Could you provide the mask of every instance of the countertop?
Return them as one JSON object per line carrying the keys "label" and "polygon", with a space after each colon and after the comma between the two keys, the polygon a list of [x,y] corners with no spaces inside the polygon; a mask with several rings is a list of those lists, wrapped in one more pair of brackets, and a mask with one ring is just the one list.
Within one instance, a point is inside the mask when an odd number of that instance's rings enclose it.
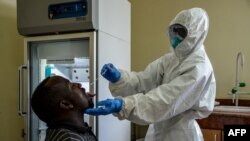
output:
{"label": "countertop", "polygon": [[[197,120],[197,121],[201,128],[206,129],[218,129],[223,130],[225,124],[226,125],[239,125],[250,124],[250,112],[229,112],[214,111],[209,117],[202,119]],[[220,105],[233,105],[232,100],[228,99],[221,99],[219,100],[215,100],[220,102]],[[250,100],[240,100],[239,102],[241,106],[250,106]]]}

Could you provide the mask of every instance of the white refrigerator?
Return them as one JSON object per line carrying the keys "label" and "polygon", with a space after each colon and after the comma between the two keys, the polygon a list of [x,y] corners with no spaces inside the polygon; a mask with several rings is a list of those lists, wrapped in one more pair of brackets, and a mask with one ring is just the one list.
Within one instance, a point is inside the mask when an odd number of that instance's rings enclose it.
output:
{"label": "white refrigerator", "polygon": [[[107,98],[112,98],[112,97],[108,88],[108,81],[103,78],[100,74],[100,70],[105,63],[111,62],[119,68],[130,70],[130,45],[126,42],[120,39],[101,32],[84,32],[82,33],[78,33],[58,35],[50,35],[34,37],[28,37],[24,39],[25,53],[25,64],[19,67],[20,88],[19,99],[19,114],[24,117],[26,126],[24,132],[25,137],[27,141],[43,141],[46,134],[46,124],[39,120],[30,107],[30,99],[35,88],[47,75],[59,75],[69,79],[73,82],[81,83],[83,87],[85,87],[86,91],[96,94],[95,101],[103,100]],[[84,115],[85,121],[92,127],[94,132],[97,136],[99,141],[130,141],[130,122],[125,120],[120,121],[112,115],[95,117],[94,116]]]}
{"label": "white refrigerator", "polygon": [[[24,64],[19,67],[19,105],[18,110],[19,114],[24,120],[23,138],[27,141],[44,141],[47,129],[46,124],[39,120],[30,107],[30,99],[35,88],[47,75],[60,75],[69,79],[74,82],[81,83],[84,88],[88,91],[96,94],[94,101],[95,102],[109,98],[113,98],[108,88],[108,81],[103,78],[100,74],[100,70],[105,63],[113,63],[116,67],[130,71],[131,64],[130,17],[130,3],[126,0],[40,0],[36,1],[30,0],[17,0],[17,17],[19,33],[24,36]],[[130,141],[131,135],[130,122],[126,120],[121,121],[112,115],[94,117],[92,116],[84,115],[84,119],[91,126],[99,141]],[[79,2],[81,6],[85,4],[88,15],[79,17],[65,17],[57,19],[48,19],[48,7],[54,6],[54,8],[62,7],[71,8],[75,5],[79,6]],[[68,14],[63,11],[56,16],[64,16]],[[91,25],[90,30],[83,30]]]}

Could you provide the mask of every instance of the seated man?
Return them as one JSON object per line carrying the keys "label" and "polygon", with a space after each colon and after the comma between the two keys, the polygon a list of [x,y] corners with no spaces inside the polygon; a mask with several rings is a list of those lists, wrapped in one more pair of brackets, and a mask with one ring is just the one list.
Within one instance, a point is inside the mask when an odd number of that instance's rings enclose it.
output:
{"label": "seated man", "polygon": [[97,141],[97,139],[91,130],[91,129],[84,121],[84,117],[83,117],[85,109],[94,106],[92,99],[93,95],[87,94],[85,93],[85,89],[81,87],[81,84],[77,83],[72,83],[68,80],[60,76],[53,76],[47,78],[40,83],[35,90],[32,96],[31,101],[31,105],[33,110],[39,118],[47,124],[48,128],[46,132],[46,137],[45,141],[89,141]]}

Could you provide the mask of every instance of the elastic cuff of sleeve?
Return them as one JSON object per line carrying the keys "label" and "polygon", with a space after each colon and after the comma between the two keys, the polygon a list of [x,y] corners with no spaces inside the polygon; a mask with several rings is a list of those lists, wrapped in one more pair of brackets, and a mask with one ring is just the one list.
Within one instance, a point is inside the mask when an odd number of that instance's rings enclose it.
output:
{"label": "elastic cuff of sleeve", "polygon": [[122,97],[116,97],[120,99],[121,99],[123,104],[122,103],[122,107],[120,111],[121,112],[115,113],[112,114],[117,117],[118,117],[119,121],[120,120],[126,119],[124,118],[125,116],[125,103]]}

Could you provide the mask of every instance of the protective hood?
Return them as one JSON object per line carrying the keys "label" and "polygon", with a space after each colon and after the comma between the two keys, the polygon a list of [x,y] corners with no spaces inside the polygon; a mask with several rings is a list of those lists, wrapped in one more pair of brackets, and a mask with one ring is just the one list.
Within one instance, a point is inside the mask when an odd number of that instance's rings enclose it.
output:
{"label": "protective hood", "polygon": [[170,23],[169,27],[174,24],[180,24],[187,28],[188,33],[186,37],[174,50],[175,53],[178,58],[181,59],[185,58],[190,54],[196,50],[197,50],[203,47],[203,44],[207,34],[209,25],[209,21],[207,13],[203,9],[199,8],[191,8],[193,9],[184,10],[177,14],[173,21]]}

